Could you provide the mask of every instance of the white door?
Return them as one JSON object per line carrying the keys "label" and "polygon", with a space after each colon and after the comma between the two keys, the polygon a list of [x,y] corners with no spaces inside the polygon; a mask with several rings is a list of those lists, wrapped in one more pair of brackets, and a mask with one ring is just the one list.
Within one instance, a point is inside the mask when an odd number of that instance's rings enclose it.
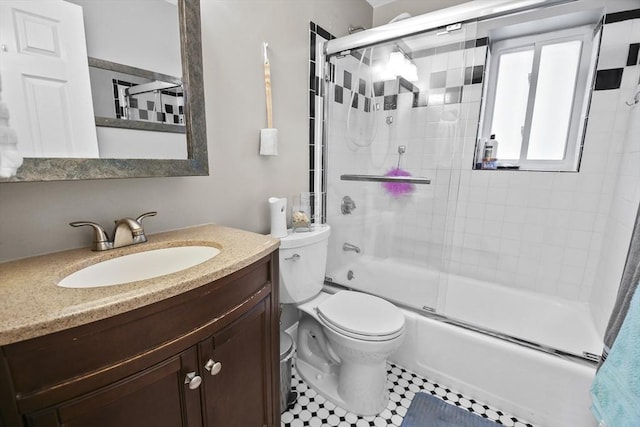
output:
{"label": "white door", "polygon": [[91,93],[82,9],[80,6],[60,0],[24,0],[14,1],[0,0],[0,74],[2,85],[2,99],[8,106],[10,113],[10,126],[16,131],[18,138],[18,148],[24,157],[68,157],[91,158],[99,157]]}

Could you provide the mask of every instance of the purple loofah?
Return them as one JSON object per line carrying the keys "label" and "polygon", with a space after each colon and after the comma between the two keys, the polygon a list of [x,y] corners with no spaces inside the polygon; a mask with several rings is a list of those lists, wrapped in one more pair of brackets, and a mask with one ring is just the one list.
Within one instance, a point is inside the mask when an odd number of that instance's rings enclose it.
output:
{"label": "purple loofah", "polygon": [[[407,194],[413,192],[415,187],[414,184],[401,182],[383,182],[382,184],[386,191],[393,196],[396,197]],[[391,177],[394,176],[411,176],[410,173],[399,168],[394,168],[387,172],[385,176]]]}

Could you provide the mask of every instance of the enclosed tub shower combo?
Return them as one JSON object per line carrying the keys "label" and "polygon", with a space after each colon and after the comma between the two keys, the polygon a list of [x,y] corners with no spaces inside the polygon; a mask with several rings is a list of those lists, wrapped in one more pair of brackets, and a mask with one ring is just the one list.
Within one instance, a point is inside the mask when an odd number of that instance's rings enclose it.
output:
{"label": "enclosed tub shower combo", "polygon": [[[630,128],[638,112],[623,103],[609,104],[609,98],[633,99],[639,64],[612,64],[608,51],[631,48],[640,36],[640,21],[634,15],[607,11],[601,2],[495,2],[461,5],[334,39],[318,36],[312,71],[317,77],[312,112],[315,139],[313,187],[316,193],[315,220],[331,225],[324,291],[355,290],[381,297],[401,308],[405,318],[404,341],[389,360],[542,426],[594,426],[589,389],[602,348],[602,335],[616,295],[638,205],[638,172],[626,158],[637,159],[640,145]],[[623,80],[612,86],[604,80],[612,67],[619,67]],[[567,80],[553,83],[547,77],[569,68]],[[611,126],[598,118],[605,109]]]}

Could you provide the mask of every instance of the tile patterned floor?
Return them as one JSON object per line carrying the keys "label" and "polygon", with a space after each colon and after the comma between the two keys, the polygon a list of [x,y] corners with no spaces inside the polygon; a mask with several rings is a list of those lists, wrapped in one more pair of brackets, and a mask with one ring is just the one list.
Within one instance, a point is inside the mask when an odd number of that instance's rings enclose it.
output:
{"label": "tile patterned floor", "polygon": [[326,426],[337,427],[385,427],[392,426],[399,427],[416,392],[427,392],[447,402],[494,421],[498,425],[513,427],[534,427],[533,425],[450,389],[411,372],[399,366],[387,363],[387,386],[390,391],[390,400],[386,409],[377,416],[360,417],[343,409],[328,401],[309,387],[297,374],[294,367],[292,371],[292,391],[298,392],[298,398],[294,406],[282,414],[282,427],[322,427]]}

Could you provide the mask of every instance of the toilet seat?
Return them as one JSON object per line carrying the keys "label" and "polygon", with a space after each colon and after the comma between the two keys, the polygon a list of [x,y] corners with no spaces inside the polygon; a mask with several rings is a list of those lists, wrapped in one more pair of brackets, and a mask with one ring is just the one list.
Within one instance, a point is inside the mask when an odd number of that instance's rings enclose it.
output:
{"label": "toilet seat", "polygon": [[351,291],[340,291],[318,304],[316,310],[319,319],[324,325],[338,333],[352,338],[367,341],[384,341],[393,339],[401,335],[404,331],[404,316],[398,308],[384,299],[363,293]]}

